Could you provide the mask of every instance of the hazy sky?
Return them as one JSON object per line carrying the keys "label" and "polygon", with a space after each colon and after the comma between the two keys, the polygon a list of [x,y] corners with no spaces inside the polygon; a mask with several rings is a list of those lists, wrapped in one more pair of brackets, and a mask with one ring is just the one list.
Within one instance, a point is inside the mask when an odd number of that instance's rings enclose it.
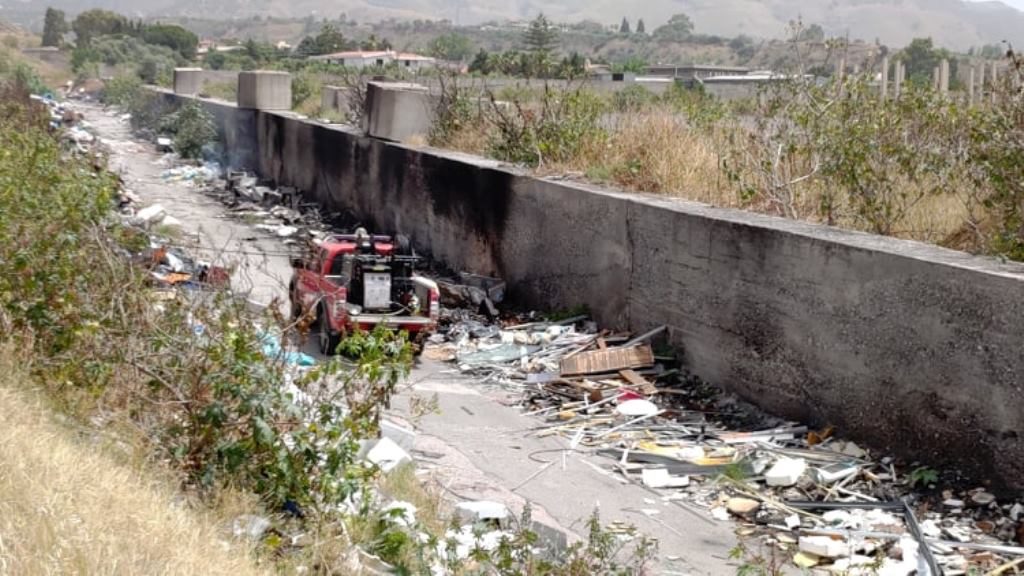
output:
{"label": "hazy sky", "polygon": [[[1003,2],[1020,10],[1024,11],[1024,0],[1000,0]],[[980,0],[971,0],[974,1],[982,1]]]}

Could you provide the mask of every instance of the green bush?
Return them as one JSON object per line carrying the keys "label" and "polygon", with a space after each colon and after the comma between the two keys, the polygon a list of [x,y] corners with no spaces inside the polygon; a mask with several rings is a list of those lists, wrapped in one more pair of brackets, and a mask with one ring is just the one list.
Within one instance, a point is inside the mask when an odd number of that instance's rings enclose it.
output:
{"label": "green bush", "polygon": [[133,75],[126,75],[122,74],[105,83],[100,99],[105,104],[126,108],[130,106],[132,102],[139,98],[143,87],[142,81],[137,77]]}
{"label": "green bush", "polygon": [[216,140],[217,132],[212,115],[196,100],[189,99],[174,112],[164,117],[160,123],[160,131],[174,135],[175,151],[184,158],[199,158],[202,154],[202,147]]}
{"label": "green bush", "polygon": [[606,107],[602,100],[590,92],[579,90],[568,92],[558,92],[546,87],[539,103],[530,106],[515,101],[508,107],[493,103],[489,118],[498,130],[489,143],[489,153],[499,159],[531,166],[538,166],[548,161],[557,162],[570,159],[587,143],[605,136],[604,130],[598,123]]}

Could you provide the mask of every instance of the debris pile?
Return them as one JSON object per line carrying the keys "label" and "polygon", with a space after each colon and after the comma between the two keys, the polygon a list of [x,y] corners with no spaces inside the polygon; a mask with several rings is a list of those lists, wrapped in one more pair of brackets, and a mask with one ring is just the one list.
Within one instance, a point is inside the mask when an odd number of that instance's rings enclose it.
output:
{"label": "debris pile", "polygon": [[793,423],[760,419],[760,426],[736,426],[753,418],[737,416],[726,401],[709,404],[706,391],[671,367],[672,357],[658,355],[649,343],[667,330],[663,327],[639,336],[602,332],[584,317],[548,322],[521,322],[503,327],[466,312],[448,311],[449,328],[432,340],[440,355],[456,363],[461,371],[519,394],[526,414],[545,420],[535,435],[564,437],[567,452],[586,452],[608,458],[607,471],[659,494],[664,504],[677,506],[704,519],[742,522],[738,532],[747,541],[758,540],[801,568],[821,568],[833,572],[875,572],[883,575],[992,573],[1024,562],[1024,504],[999,501],[985,489],[924,495],[914,489],[939,482],[937,473],[921,467],[908,474],[899,473],[892,457],[874,461],[865,449],[835,437],[831,428],[817,432]]}

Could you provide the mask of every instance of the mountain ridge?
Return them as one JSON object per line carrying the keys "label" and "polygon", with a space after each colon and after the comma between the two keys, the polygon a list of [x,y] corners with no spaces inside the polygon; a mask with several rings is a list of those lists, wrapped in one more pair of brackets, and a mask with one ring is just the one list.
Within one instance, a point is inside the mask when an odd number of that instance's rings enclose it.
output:
{"label": "mountain ridge", "polygon": [[[695,23],[697,32],[731,37],[741,34],[757,37],[776,38],[785,36],[790,22],[799,19],[806,24],[820,24],[829,35],[851,37],[900,47],[916,37],[931,36],[937,44],[958,50],[1006,41],[1024,46],[1024,13],[1000,1],[965,2],[961,0],[820,0],[813,2],[798,0],[646,0],[642,6],[623,7],[620,0],[472,0],[45,0],[7,0],[0,9],[0,19],[13,12],[23,17],[11,19],[36,27],[47,4],[72,14],[94,7],[112,9],[133,17],[153,18],[203,15],[212,19],[234,19],[261,16],[292,18],[316,17],[334,19],[342,14],[361,21],[386,19],[447,19],[459,24],[477,24],[491,20],[528,19],[543,11],[553,20],[566,22],[592,20],[608,24],[617,23],[626,15],[632,21],[643,17],[650,32],[674,14],[687,13]],[[25,14],[37,13],[38,21],[25,22]]]}

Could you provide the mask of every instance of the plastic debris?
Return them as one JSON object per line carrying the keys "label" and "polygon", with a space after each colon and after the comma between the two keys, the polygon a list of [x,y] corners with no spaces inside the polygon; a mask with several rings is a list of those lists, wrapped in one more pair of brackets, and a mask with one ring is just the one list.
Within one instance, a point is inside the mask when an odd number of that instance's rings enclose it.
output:
{"label": "plastic debris", "polygon": [[412,460],[408,453],[399,446],[393,441],[386,437],[377,441],[367,454],[366,459],[370,462],[376,465],[385,473],[404,463]]}

